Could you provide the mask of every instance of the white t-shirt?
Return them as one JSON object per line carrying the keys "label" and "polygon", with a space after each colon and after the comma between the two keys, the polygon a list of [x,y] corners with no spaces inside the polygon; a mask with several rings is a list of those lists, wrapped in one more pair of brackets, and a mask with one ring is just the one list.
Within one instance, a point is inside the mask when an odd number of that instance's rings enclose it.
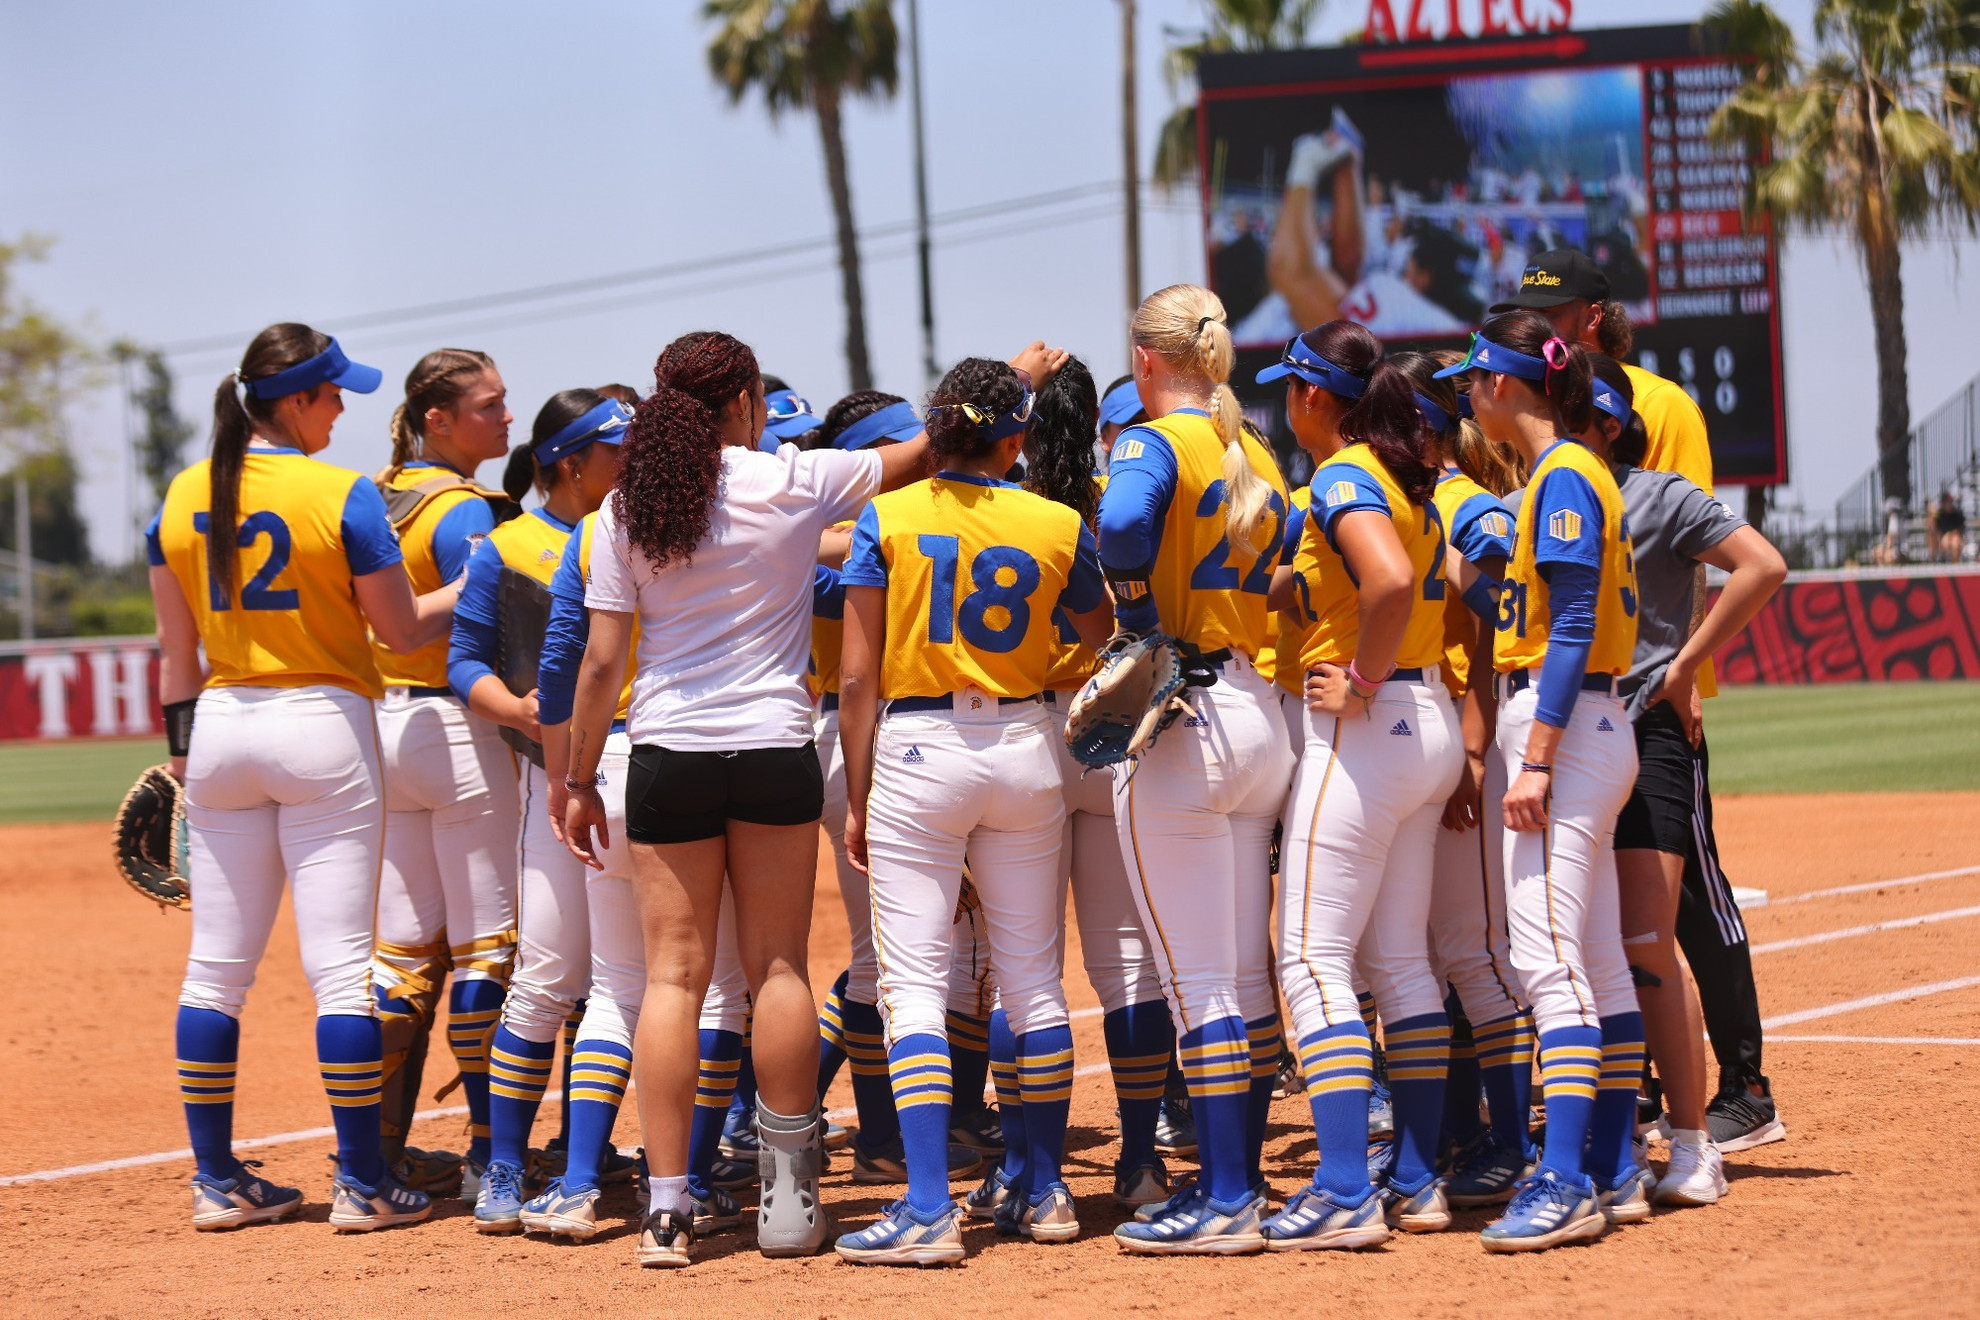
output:
{"label": "white t-shirt", "polygon": [[640,631],[628,731],[633,742],[686,750],[723,751],[804,745],[812,736],[812,702],[805,681],[809,657],[813,581],[820,533],[854,516],[879,490],[882,464],[876,451],[802,451],[787,445],[774,455],[730,445],[723,450],[721,480],[708,531],[689,559],[656,571],[628,541],[609,496],[599,513],[586,604],[593,608],[637,613]]}

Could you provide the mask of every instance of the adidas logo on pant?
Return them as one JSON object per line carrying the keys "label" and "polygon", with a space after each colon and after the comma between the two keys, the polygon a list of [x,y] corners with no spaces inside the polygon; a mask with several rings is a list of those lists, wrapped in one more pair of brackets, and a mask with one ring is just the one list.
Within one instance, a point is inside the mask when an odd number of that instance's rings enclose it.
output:
{"label": "adidas logo on pant", "polygon": [[1398,720],[1390,731],[1391,736],[1414,736],[1405,719]]}
{"label": "adidas logo on pant", "polygon": [[911,765],[918,765],[925,764],[925,758],[919,750],[918,745],[911,745],[903,757],[903,763]]}
{"label": "adidas logo on pant", "polygon": [[1607,732],[1614,732],[1614,727],[1608,718],[1605,716],[1599,719],[1597,727],[1598,731]]}

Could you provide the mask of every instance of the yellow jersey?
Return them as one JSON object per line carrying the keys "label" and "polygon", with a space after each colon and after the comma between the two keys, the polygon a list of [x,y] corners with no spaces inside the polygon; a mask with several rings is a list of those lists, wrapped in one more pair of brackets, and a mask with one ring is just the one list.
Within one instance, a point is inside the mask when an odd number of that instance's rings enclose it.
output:
{"label": "yellow jersey", "polygon": [[886,645],[881,660],[880,695],[886,699],[945,696],[972,687],[997,697],[1028,697],[1045,690],[1052,663],[1056,607],[1083,614],[1100,606],[1106,591],[1091,533],[1072,509],[1003,481],[947,472],[876,498],[859,514],[842,578],[844,586],[886,588]]}
{"label": "yellow jersey", "polygon": [[[415,596],[431,593],[462,576],[473,545],[472,537],[490,534],[496,527],[495,513],[486,500],[468,488],[445,490],[427,501],[400,531],[405,567]],[[380,676],[387,687],[445,687],[449,642],[444,638],[408,655],[398,655],[374,640],[374,656]],[[409,489],[435,477],[434,464],[417,462],[393,474],[387,483],[391,489]]]}
{"label": "yellow jersey", "polygon": [[1608,465],[1576,440],[1557,440],[1540,457],[1534,466],[1519,512],[1507,578],[1500,595],[1493,664],[1499,672],[1538,668],[1546,658],[1551,618],[1549,586],[1540,569],[1549,564],[1575,564],[1600,571],[1586,673],[1623,675],[1629,671],[1636,638],[1636,576],[1624,502]]}
{"label": "yellow jersey", "polygon": [[[1490,559],[1510,560],[1514,520],[1503,503],[1464,473],[1452,467],[1440,477],[1433,496],[1451,544],[1463,558],[1476,566]],[[1480,618],[1456,590],[1446,594],[1444,613],[1444,680],[1453,698],[1462,698],[1468,690],[1472,646],[1478,635]]]}
{"label": "yellow jersey", "polygon": [[1303,669],[1323,662],[1346,666],[1355,658],[1359,640],[1360,588],[1335,542],[1335,528],[1342,515],[1357,511],[1379,512],[1389,518],[1409,559],[1415,584],[1410,617],[1394,663],[1400,668],[1428,669],[1442,660],[1443,616],[1446,588],[1444,573],[1445,531],[1435,502],[1414,506],[1371,448],[1362,443],[1348,444],[1318,469],[1311,484],[1312,501],[1294,563],[1295,585],[1311,625],[1303,639],[1300,654]]}
{"label": "yellow jersey", "polygon": [[1713,467],[1705,420],[1699,406],[1678,384],[1632,365],[1622,367],[1633,388],[1632,408],[1643,420],[1647,438],[1646,454],[1640,466],[1648,470],[1667,471],[1683,476],[1708,494],[1713,493]]}
{"label": "yellow jersey", "polygon": [[[1121,432],[1109,457],[1109,484],[1102,500],[1102,526],[1108,536],[1110,566],[1133,545],[1147,567],[1153,627],[1203,651],[1233,650],[1255,660],[1268,638],[1267,595],[1280,552],[1288,506],[1285,483],[1270,452],[1248,433],[1239,440],[1253,472],[1269,487],[1267,540],[1257,553],[1230,543],[1225,532],[1226,497],[1222,469],[1225,447],[1206,413],[1186,408]],[[1124,625],[1138,628],[1139,602],[1121,600],[1117,606]],[[1135,507],[1152,502],[1156,510],[1152,522],[1134,515]]]}
{"label": "yellow jersey", "polygon": [[224,596],[208,569],[209,461],[198,461],[175,477],[146,533],[149,563],[170,569],[192,609],[210,671],[205,686],[296,687],[331,684],[375,699],[383,694],[366,623],[355,596],[353,579],[400,564],[402,554],[377,487],[357,473],[316,461],[296,449],[250,447],[244,458],[238,491],[239,523],[235,583]]}
{"label": "yellow jersey", "polygon": [[[1300,659],[1312,627],[1311,622],[1285,610],[1271,613],[1272,641],[1269,649],[1273,652],[1272,667],[1268,670],[1264,654],[1259,655],[1259,671],[1289,693],[1303,697],[1306,670]],[[1310,512],[1311,486],[1303,486],[1291,492],[1289,499],[1291,508],[1286,526],[1280,564],[1289,568],[1295,566],[1298,550]]]}
{"label": "yellow jersey", "polygon": [[[811,643],[807,679],[814,701],[838,694],[842,651],[844,595],[838,571],[821,565],[814,579]],[[831,531],[850,530],[852,522],[835,524]]]}
{"label": "yellow jersey", "polygon": [[[1051,662],[1045,687],[1050,690],[1077,690],[1090,678],[1097,664],[1097,652],[1082,641],[1062,605],[1053,610],[1054,633]],[[1096,475],[1095,480],[1101,494],[1106,490],[1106,475]]]}

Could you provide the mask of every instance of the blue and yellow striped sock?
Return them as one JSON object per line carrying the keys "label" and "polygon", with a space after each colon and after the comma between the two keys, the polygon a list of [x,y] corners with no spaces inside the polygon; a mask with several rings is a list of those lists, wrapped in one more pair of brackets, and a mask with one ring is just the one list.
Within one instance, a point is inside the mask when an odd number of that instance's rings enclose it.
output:
{"label": "blue and yellow striped sock", "polygon": [[699,1068],[690,1127],[687,1172],[689,1190],[698,1198],[706,1199],[710,1193],[709,1177],[715,1160],[740,1065],[741,1035],[733,1032],[703,1029],[698,1031]]}
{"label": "blue and yellow striped sock", "polygon": [[945,1016],[945,1028],[949,1042],[954,1092],[953,1115],[972,1115],[983,1110],[989,1064],[988,1049],[989,1021],[987,1017],[976,1017],[950,1009]]}
{"label": "blue and yellow striped sock", "polygon": [[1226,1203],[1241,1200],[1249,1194],[1245,1165],[1250,1083],[1249,1047],[1243,1019],[1235,1015],[1205,1024],[1182,1035],[1179,1052],[1195,1122],[1204,1183],[1213,1199]]}
{"label": "blue and yellow striped sock", "polygon": [[1585,1175],[1585,1152],[1595,1104],[1602,1059],[1602,1033],[1599,1027],[1574,1025],[1541,1032],[1539,1039],[1539,1058],[1546,1122],[1545,1148],[1542,1165],[1573,1182]]}
{"label": "blue and yellow striped sock", "polygon": [[537,1043],[518,1036],[504,1024],[497,1027],[489,1051],[489,1080],[490,1160],[504,1160],[521,1169],[526,1163],[530,1135],[554,1066],[555,1039]]}
{"label": "blue and yellow striped sock", "polygon": [[849,977],[849,971],[842,971],[830,989],[819,1014],[819,1062],[817,1078],[817,1091],[821,1101],[848,1058],[844,1034],[843,1014],[844,994]]}
{"label": "blue and yellow striped sock", "polygon": [[239,1021],[219,1011],[180,1005],[177,1011],[175,1034],[178,1074],[185,1119],[199,1174],[222,1181],[236,1177],[240,1166],[230,1150],[239,1037]]}
{"label": "blue and yellow striped sock", "polygon": [[1254,1186],[1263,1180],[1261,1165],[1262,1150],[1283,1044],[1278,1016],[1274,1014],[1245,1022],[1249,1050],[1250,1078],[1248,1097],[1245,1158],[1247,1185]]}
{"label": "blue and yellow striped sock", "polygon": [[559,1131],[555,1141],[568,1152],[570,1121],[570,1079],[571,1063],[582,1022],[588,1003],[587,999],[579,999],[561,1026],[562,1066],[560,1100]]}
{"label": "blue and yellow striped sock", "polygon": [[449,1045],[456,1060],[469,1111],[469,1158],[485,1164],[489,1156],[489,1105],[488,1050],[506,994],[506,987],[498,981],[480,978],[456,979],[451,986],[447,1029]]}
{"label": "blue and yellow striped sock", "polygon": [[630,1077],[632,1058],[631,1049],[612,1040],[580,1039],[573,1050],[569,1086],[571,1102],[571,1129],[564,1184],[569,1191],[597,1187],[603,1153],[609,1142]]}
{"label": "blue and yellow striped sock", "polygon": [[988,1037],[988,1057],[990,1071],[997,1095],[1000,1127],[1005,1141],[1005,1151],[1000,1167],[1006,1178],[1013,1185],[1023,1187],[1026,1174],[1027,1138],[1017,1066],[1017,1040],[1009,1027],[1007,1015],[1000,1009],[992,1012]]}
{"label": "blue and yellow striped sock", "polygon": [[1069,1024],[1022,1033],[1016,1036],[1016,1068],[1027,1144],[1025,1188],[1033,1196],[1060,1179],[1074,1070],[1072,1033]]}
{"label": "blue and yellow striped sock", "polygon": [[1451,1030],[1451,1046],[1446,1080],[1440,1149],[1447,1143],[1463,1148],[1476,1138],[1484,1126],[1480,1116],[1481,1077],[1471,1025],[1454,990],[1446,996],[1445,1007]]}
{"label": "blue and yellow striped sock", "polygon": [[752,1111],[756,1105],[757,1087],[753,1064],[752,1040],[753,1036],[753,1010],[745,1015],[742,1037],[743,1045],[738,1077],[735,1105]]}
{"label": "blue and yellow striped sock", "polygon": [[1498,1143],[1506,1149],[1522,1153],[1530,1153],[1529,1117],[1534,1047],[1533,1021],[1529,1013],[1521,1012],[1474,1028],[1474,1039],[1491,1128]]}
{"label": "blue and yellow striped sock", "polygon": [[1369,1187],[1367,1160],[1368,1128],[1368,1097],[1373,1084],[1373,1048],[1365,1027],[1359,1019],[1315,1031],[1299,1039],[1297,1054],[1313,1118],[1320,1162],[1313,1184],[1336,1195],[1359,1203]]}
{"label": "blue and yellow striped sock", "polygon": [[909,1177],[907,1199],[910,1206],[926,1215],[940,1209],[949,1202],[948,1163],[949,1133],[953,1086],[948,1043],[943,1034],[914,1033],[895,1042],[889,1051],[889,1070],[901,1131],[903,1149]]}
{"label": "blue and yellow striped sock", "polygon": [[378,1019],[368,1015],[324,1015],[315,1020],[319,1063],[337,1137],[339,1162],[342,1172],[367,1187],[376,1187],[385,1173],[381,1153],[381,1104],[383,1069],[383,1043]]}
{"label": "blue and yellow striped sock", "polygon": [[1442,1126],[1445,1081],[1450,1050],[1450,1030],[1447,1016],[1438,1011],[1389,1023],[1384,1040],[1394,1117],[1397,1158],[1392,1177],[1400,1184],[1412,1188],[1435,1170],[1437,1138]]}
{"label": "blue and yellow striped sock", "polygon": [[1155,1137],[1174,1038],[1173,1024],[1165,1001],[1158,1000],[1114,1010],[1103,1017],[1103,1029],[1117,1101],[1121,1133],[1120,1161],[1125,1169],[1156,1162]]}
{"label": "blue and yellow striped sock", "polygon": [[859,1129],[855,1140],[861,1150],[870,1152],[888,1148],[901,1136],[889,1073],[883,1023],[877,1006],[848,999],[843,1004],[844,1035]]}
{"label": "blue and yellow striped sock", "polygon": [[1601,1017],[1601,1068],[1589,1139],[1588,1172],[1605,1186],[1612,1186],[1615,1178],[1635,1165],[1633,1147],[1637,1095],[1647,1055],[1641,1013],[1634,1011]]}

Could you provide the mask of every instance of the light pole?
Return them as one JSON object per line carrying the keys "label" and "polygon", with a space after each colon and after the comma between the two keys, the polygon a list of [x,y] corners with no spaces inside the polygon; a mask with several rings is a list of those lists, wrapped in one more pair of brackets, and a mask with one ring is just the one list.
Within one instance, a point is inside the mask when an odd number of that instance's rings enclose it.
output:
{"label": "light pole", "polygon": [[1130,316],[1139,307],[1141,275],[1138,176],[1135,14],[1135,0],[1122,0],[1122,59],[1123,139],[1126,299]]}
{"label": "light pole", "polygon": [[908,0],[907,8],[911,70],[912,120],[920,305],[925,385],[932,389],[939,379],[939,368],[935,352],[932,289],[931,241],[927,186],[923,113],[921,48],[919,41],[918,0]]}

